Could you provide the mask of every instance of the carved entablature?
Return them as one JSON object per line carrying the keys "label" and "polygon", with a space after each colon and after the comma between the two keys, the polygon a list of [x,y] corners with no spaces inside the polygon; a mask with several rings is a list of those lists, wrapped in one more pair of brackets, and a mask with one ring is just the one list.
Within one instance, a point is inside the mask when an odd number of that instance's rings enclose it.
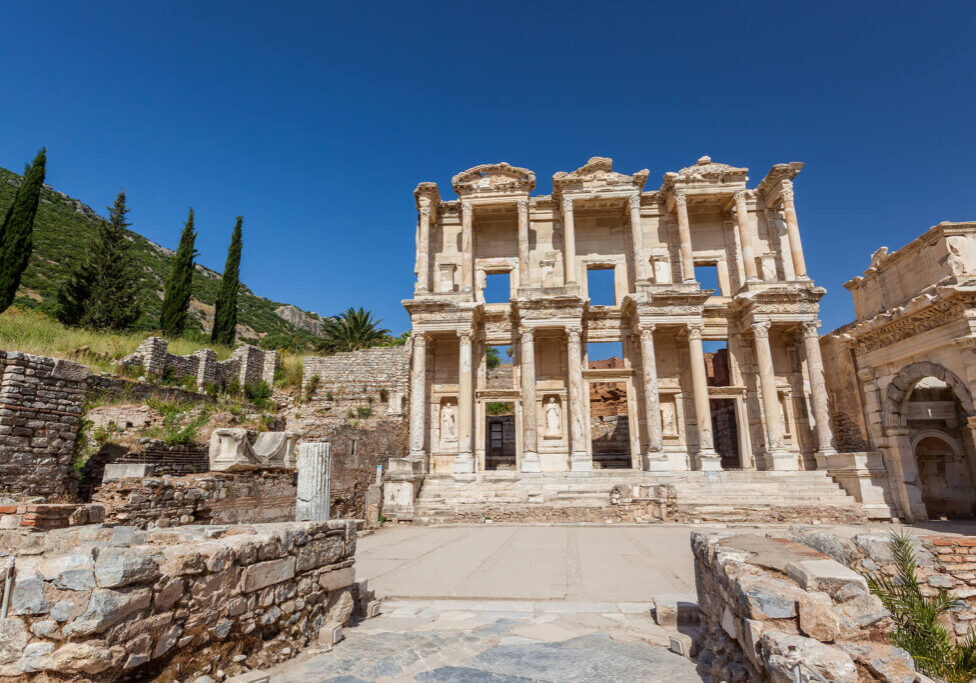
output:
{"label": "carved entablature", "polygon": [[517,329],[517,325],[511,312],[507,309],[503,311],[499,310],[490,310],[484,309],[481,317],[484,331],[484,339],[489,343],[510,343],[513,334]]}
{"label": "carved entablature", "polygon": [[418,211],[424,207],[428,207],[436,210],[441,202],[439,191],[437,184],[433,182],[422,182],[414,189],[414,194]]}
{"label": "carved entablature", "polygon": [[965,318],[976,306],[976,295],[968,292],[959,295],[932,299],[929,305],[911,311],[900,307],[878,315],[870,320],[855,325],[848,330],[857,354],[868,353],[894,344],[949,323],[956,323]]}
{"label": "carved entablature", "polygon": [[570,322],[577,325],[581,323],[584,311],[585,300],[579,297],[566,295],[568,296],[554,296],[543,298],[519,298],[516,302],[516,309],[519,320],[523,323],[531,323],[535,327],[554,327],[563,326]]}
{"label": "carved entablature", "polygon": [[535,188],[536,182],[535,174],[528,169],[512,166],[505,162],[491,164],[482,164],[457,174],[452,179],[452,186],[459,197],[466,199],[487,198],[516,195],[527,195]]}
{"label": "carved entablature", "polygon": [[790,162],[786,164],[777,164],[773,166],[757,187],[757,192],[764,197],[767,206],[775,206],[782,197],[784,191],[792,191],[792,181],[805,165],[801,162]]}
{"label": "carved entablature", "polygon": [[[640,292],[624,297],[622,308],[635,325],[652,324],[683,324],[693,318],[699,320],[703,317],[705,301],[709,298],[708,294],[700,290],[688,291],[675,289],[671,291],[659,290],[651,294]],[[676,318],[672,322],[669,318]]]}
{"label": "carved entablature", "polygon": [[702,156],[694,166],[686,167],[677,172],[669,172],[664,175],[660,193],[669,210],[673,210],[678,199],[686,202],[689,198],[697,208],[719,209],[727,204],[731,195],[746,188],[748,168],[736,167],[727,164],[714,162],[707,156]]}
{"label": "carved entablature", "polygon": [[480,306],[472,302],[437,299],[410,299],[402,302],[410,315],[413,329],[416,333],[452,330],[470,330],[474,326]]}
{"label": "carved entablature", "polygon": [[782,320],[795,321],[801,319],[816,319],[819,313],[819,301],[826,293],[825,288],[813,286],[800,287],[794,286],[773,286],[737,296],[730,302],[730,311],[739,317],[743,326],[748,326],[758,318],[775,321]]}
{"label": "carved entablature", "polygon": [[621,174],[612,170],[612,158],[592,157],[586,164],[572,172],[559,172],[553,175],[553,196],[562,196],[583,193],[588,195],[611,194],[629,197],[634,192],[640,192],[649,174],[647,168],[632,175]]}

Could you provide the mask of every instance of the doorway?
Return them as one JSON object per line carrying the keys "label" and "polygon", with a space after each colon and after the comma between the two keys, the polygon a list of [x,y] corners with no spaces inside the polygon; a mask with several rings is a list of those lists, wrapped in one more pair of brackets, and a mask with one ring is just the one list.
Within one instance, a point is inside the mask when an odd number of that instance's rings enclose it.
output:
{"label": "doorway", "polygon": [[736,404],[735,399],[727,398],[714,398],[709,400],[714,447],[721,459],[721,466],[723,470],[734,469],[741,469],[741,464],[739,448],[739,434],[736,416]]}
{"label": "doorway", "polygon": [[516,437],[514,404],[510,402],[490,402],[486,403],[485,409],[486,413],[485,420],[486,429],[485,438],[485,470],[516,470]]}
{"label": "doorway", "polygon": [[922,491],[923,501],[930,519],[949,519],[972,518],[974,510],[974,493],[967,474],[965,465],[956,447],[951,444],[949,440],[935,433],[919,439],[915,447],[915,455]]}
{"label": "doorway", "polygon": [[622,382],[604,382],[594,381],[589,383],[590,426],[593,463],[594,469],[623,469],[632,467],[631,448],[626,384]]}

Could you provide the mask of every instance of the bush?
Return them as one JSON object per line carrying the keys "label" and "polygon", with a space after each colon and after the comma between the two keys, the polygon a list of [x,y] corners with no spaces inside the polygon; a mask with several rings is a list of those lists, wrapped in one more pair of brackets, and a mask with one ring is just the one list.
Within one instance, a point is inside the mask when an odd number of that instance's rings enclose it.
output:
{"label": "bush", "polygon": [[316,374],[311,377],[308,382],[305,391],[305,402],[311,402],[320,383],[320,377]]}
{"label": "bush", "polygon": [[373,413],[373,408],[370,406],[359,406],[356,411],[359,418],[366,418],[370,417]]}

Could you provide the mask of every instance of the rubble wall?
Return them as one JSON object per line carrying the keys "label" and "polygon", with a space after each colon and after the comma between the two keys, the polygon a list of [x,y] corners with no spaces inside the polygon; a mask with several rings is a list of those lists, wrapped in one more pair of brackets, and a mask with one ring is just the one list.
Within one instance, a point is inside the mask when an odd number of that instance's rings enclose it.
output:
{"label": "rubble wall", "polygon": [[84,526],[32,535],[33,545],[21,549],[16,561],[8,617],[0,621],[0,677],[88,680],[148,679],[187,680],[221,669],[229,676],[286,659],[324,630],[346,622],[352,612],[356,531],[353,521],[333,521],[222,527],[185,527],[140,531],[128,527]]}
{"label": "rubble wall", "polygon": [[862,680],[916,680],[913,659],[906,652],[887,643],[886,634],[892,627],[890,615],[877,597],[869,593],[865,580],[851,569],[810,547],[784,539],[724,532],[692,533],[702,641],[698,659],[700,672],[716,680],[780,681],[795,680],[795,668],[799,662],[801,678],[814,680],[811,670],[825,680],[852,683]]}
{"label": "rubble wall", "polygon": [[184,525],[286,522],[295,520],[295,473],[290,470],[229,473],[209,473],[196,475],[132,478],[106,482],[94,490],[91,501],[105,508],[105,522],[137,527],[141,529],[174,527]]}
{"label": "rubble wall", "polygon": [[273,385],[275,375],[278,365],[277,351],[265,351],[248,344],[237,347],[228,359],[219,362],[215,351],[204,348],[184,357],[168,353],[168,341],[159,337],[148,337],[135,352],[120,361],[123,366],[141,366],[148,375],[160,377],[168,375],[176,379],[192,376],[200,387],[210,383],[225,386],[236,379],[242,385],[250,385],[265,381],[269,386]]}
{"label": "rubble wall", "polygon": [[76,494],[77,484],[73,469],[73,454],[87,388],[88,368],[76,363],[15,352],[0,352],[0,496],[23,500],[30,497],[43,496],[51,501],[70,500]]}
{"label": "rubble wall", "polygon": [[311,383],[315,382],[315,389],[310,396],[311,400],[329,401],[340,407],[348,406],[354,408],[367,405],[372,408],[374,416],[404,417],[409,388],[410,346],[393,347],[379,347],[321,357],[305,357],[303,368],[303,390],[308,391]]}

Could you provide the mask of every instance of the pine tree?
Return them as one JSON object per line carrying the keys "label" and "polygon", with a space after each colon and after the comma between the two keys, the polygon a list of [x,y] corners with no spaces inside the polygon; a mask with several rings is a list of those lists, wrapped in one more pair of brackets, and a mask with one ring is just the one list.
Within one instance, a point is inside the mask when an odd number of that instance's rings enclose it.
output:
{"label": "pine tree", "polygon": [[140,311],[137,299],[140,285],[139,271],[131,256],[130,245],[126,229],[130,224],[126,222],[127,209],[125,192],[121,190],[109,212],[109,220],[99,224],[98,240],[93,247],[88,260],[91,279],[91,287],[81,322],[85,326],[97,329],[125,330],[131,327],[139,317]]}
{"label": "pine tree", "polygon": [[168,337],[179,337],[183,332],[187,322],[189,301],[191,297],[191,287],[194,268],[193,260],[197,253],[194,247],[196,235],[194,228],[194,211],[190,208],[189,215],[182,232],[180,241],[164,289],[164,298],[161,310],[161,330]]}
{"label": "pine tree", "polygon": [[214,322],[211,336],[212,342],[230,345],[234,342],[237,319],[237,301],[239,285],[239,274],[242,246],[242,217],[238,216],[234,228],[219,292],[216,300]]}
{"label": "pine tree", "polygon": [[14,300],[22,275],[28,264],[33,247],[33,226],[46,171],[46,150],[42,148],[36,156],[33,163],[26,169],[21,183],[0,227],[0,313],[7,309]]}

